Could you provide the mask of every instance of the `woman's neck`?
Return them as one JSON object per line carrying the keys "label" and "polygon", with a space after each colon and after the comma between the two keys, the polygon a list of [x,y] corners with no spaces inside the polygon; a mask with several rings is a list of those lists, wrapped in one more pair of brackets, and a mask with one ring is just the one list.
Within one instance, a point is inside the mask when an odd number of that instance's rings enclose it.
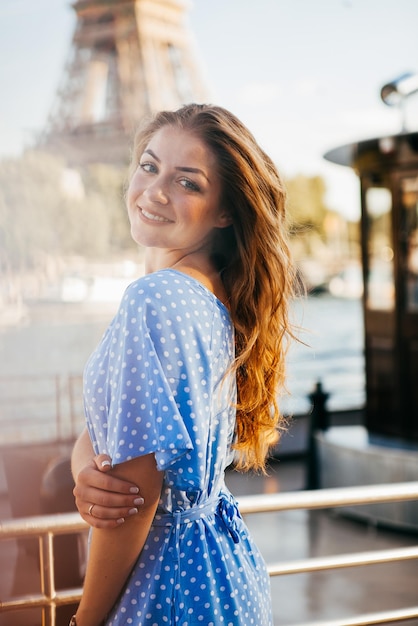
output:
{"label": "woman's neck", "polygon": [[186,266],[191,268],[200,269],[204,274],[207,269],[212,267],[208,251],[201,249],[187,252],[180,250],[169,250],[154,248],[148,248],[145,252],[145,273],[152,273],[159,270],[168,268],[179,269]]}

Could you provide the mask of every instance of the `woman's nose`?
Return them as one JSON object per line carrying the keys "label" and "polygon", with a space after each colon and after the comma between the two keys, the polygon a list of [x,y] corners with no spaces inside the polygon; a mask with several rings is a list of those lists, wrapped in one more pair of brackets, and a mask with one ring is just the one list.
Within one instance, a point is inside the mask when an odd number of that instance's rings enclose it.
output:
{"label": "woman's nose", "polygon": [[160,177],[156,177],[146,188],[145,193],[151,201],[160,203],[161,204],[168,204],[168,194],[165,183]]}

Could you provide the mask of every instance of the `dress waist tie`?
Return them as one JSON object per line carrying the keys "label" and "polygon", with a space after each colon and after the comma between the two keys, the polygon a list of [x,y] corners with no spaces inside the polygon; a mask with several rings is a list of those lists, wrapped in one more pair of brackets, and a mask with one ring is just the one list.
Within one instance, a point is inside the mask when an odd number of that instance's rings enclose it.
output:
{"label": "dress waist tie", "polygon": [[191,522],[203,519],[213,514],[218,515],[222,520],[228,532],[236,544],[240,541],[240,536],[237,523],[237,520],[241,518],[236,500],[230,495],[222,493],[214,498],[210,498],[201,505],[197,505],[185,510],[178,510],[171,513],[160,514],[156,514],[152,524],[154,526],[163,526],[171,527],[171,532],[174,536],[173,557],[178,563],[180,558],[180,536],[181,526]]}

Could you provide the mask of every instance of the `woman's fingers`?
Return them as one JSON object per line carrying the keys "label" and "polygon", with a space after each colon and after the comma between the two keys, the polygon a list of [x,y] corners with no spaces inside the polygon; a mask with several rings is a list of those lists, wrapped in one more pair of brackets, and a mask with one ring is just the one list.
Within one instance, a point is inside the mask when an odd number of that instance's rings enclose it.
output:
{"label": "woman's fingers", "polygon": [[[113,477],[109,476],[110,480],[104,483],[109,486],[101,487],[107,490],[123,494],[127,493],[132,494],[139,494],[139,489],[135,484]],[[107,473],[112,469],[111,458],[107,455],[101,454],[96,456],[93,460],[97,469],[102,473]]]}
{"label": "woman's fingers", "polygon": [[[116,477],[110,474],[109,471],[112,468],[106,463],[110,458],[105,455],[98,455],[85,467],[79,473],[76,482],[76,487],[80,489],[79,497],[82,497],[83,491],[89,488],[94,488],[98,490],[102,490],[115,493],[123,497],[127,495],[136,496],[139,492],[139,488],[135,484]],[[120,504],[124,505],[124,500],[120,500]],[[117,506],[117,500],[114,505]]]}
{"label": "woman's fingers", "polygon": [[[102,491],[91,489],[86,490],[80,498],[79,491],[75,486],[74,493],[77,507],[84,520],[90,525],[97,528],[112,528],[125,521],[126,518],[137,514],[140,507],[143,503],[143,498],[139,496],[133,499],[132,496],[124,496],[125,502],[120,506],[120,496],[117,494],[108,493],[104,496]],[[100,500],[104,504],[99,504]]]}
{"label": "woman's fingers", "polygon": [[[99,506],[103,509],[109,508],[110,510],[117,509],[129,509],[136,506],[141,506],[144,502],[142,497],[138,494],[123,494],[114,492],[109,490],[99,489],[92,487],[81,487],[77,484],[74,489],[74,496],[76,497],[77,503],[93,504]],[[105,516],[102,512],[102,517],[106,517]]]}
{"label": "woman's fingers", "polygon": [[105,527],[110,525],[115,526],[121,524],[129,517],[138,513],[138,506],[132,506],[128,508],[113,508],[111,511],[111,518],[109,518],[109,509],[106,507],[102,507],[99,505],[90,505],[88,511],[89,518],[88,521],[90,525],[94,525],[96,527]]}
{"label": "woman's fingers", "polygon": [[96,466],[99,471],[105,472],[109,471],[112,467],[111,459],[108,455],[102,454],[98,455],[96,455],[93,460]]}
{"label": "woman's fingers", "polygon": [[105,528],[109,529],[114,528],[123,523],[124,523],[125,519],[124,517],[119,517],[115,519],[102,519],[95,516],[94,508],[92,514],[85,510],[84,512],[80,511],[81,516],[91,527],[104,529]]}
{"label": "woman's fingers", "polygon": [[139,508],[144,502],[136,485],[111,475],[106,468],[112,468],[109,464],[110,458],[105,455],[98,455],[78,474],[76,484],[73,491],[77,508],[84,520],[92,526],[98,528],[111,528],[121,523],[128,517],[137,513]]}
{"label": "woman's fingers", "polygon": [[[115,518],[119,512],[125,514],[131,509],[135,507],[142,506],[144,502],[143,498],[138,494],[122,494],[113,492],[109,490],[97,489],[93,487],[82,487],[76,485],[73,491],[78,509],[84,512],[83,505],[88,505],[84,507],[87,511],[91,504],[98,505],[101,509],[101,517],[106,517]],[[108,516],[104,513],[103,509],[108,509]]]}
{"label": "woman's fingers", "polygon": [[131,502],[139,494],[139,490],[137,486],[133,484],[106,473],[99,472],[96,470],[82,470],[78,476],[77,485],[83,490],[93,489],[96,491],[103,491],[100,497],[102,498],[97,504],[113,506],[124,505],[127,501]]}

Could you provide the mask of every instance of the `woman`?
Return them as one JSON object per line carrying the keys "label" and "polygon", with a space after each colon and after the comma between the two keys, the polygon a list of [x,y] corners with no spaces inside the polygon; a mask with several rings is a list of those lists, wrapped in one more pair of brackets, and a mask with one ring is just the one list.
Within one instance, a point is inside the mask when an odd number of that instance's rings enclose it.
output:
{"label": "woman", "polygon": [[268,575],[264,563],[224,483],[224,470],[234,460],[239,470],[263,470],[270,447],[276,443],[282,420],[276,399],[284,385],[287,339],[292,336],[287,311],[294,283],[294,273],[286,240],[285,192],[275,166],[240,120],[221,107],[191,104],[175,112],[161,112],[137,134],[126,200],[133,239],[145,249],[145,275],[127,288],[117,314],[85,369],[85,403],[88,429],[81,436],[73,452],[76,502],[81,514],[93,527],[83,597],[73,622],[81,626],[115,625],[214,624],[270,626],[272,622]]}

